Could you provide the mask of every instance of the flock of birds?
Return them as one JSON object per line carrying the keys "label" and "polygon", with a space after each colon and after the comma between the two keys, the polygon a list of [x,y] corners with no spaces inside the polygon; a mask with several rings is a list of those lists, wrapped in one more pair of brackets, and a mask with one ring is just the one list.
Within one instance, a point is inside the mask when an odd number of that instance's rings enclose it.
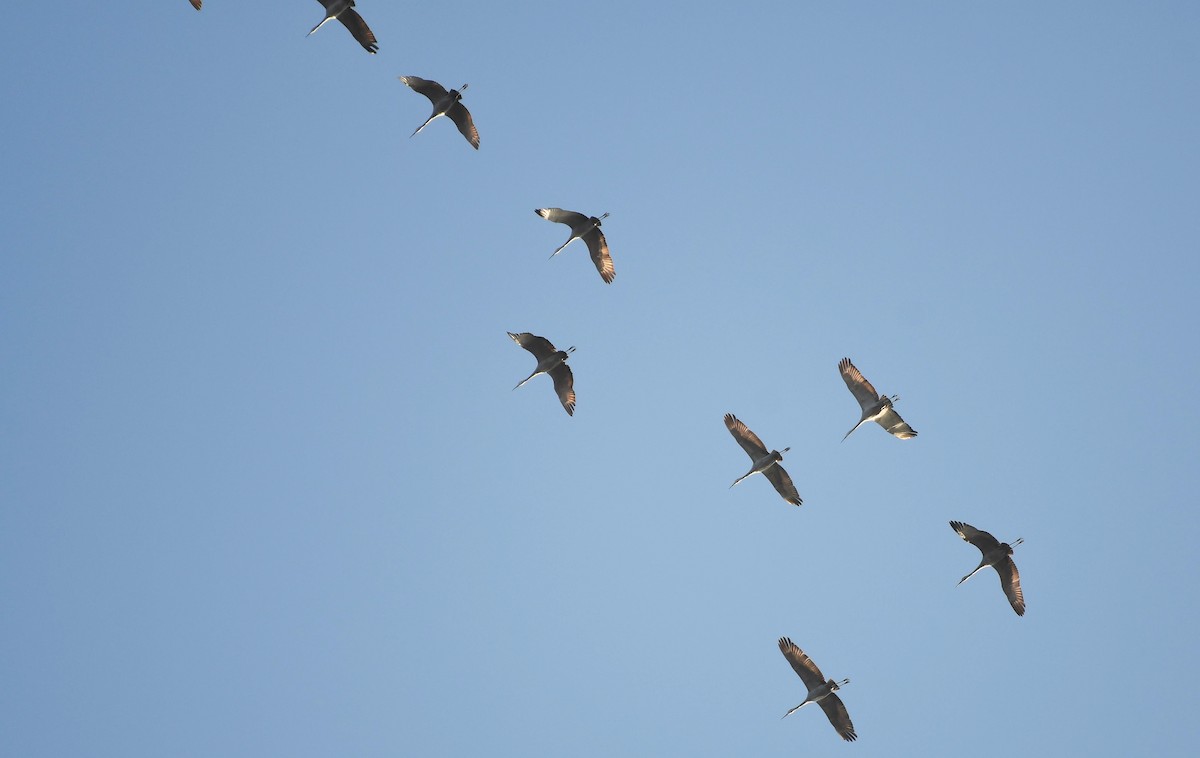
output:
{"label": "flock of birds", "polygon": [[[837,732],[847,742],[858,738],[846,706],[836,692],[850,681],[826,679],[811,658],[785,636],[777,641],[780,650],[808,690],[803,702],[784,713],[785,718],[810,703],[818,703]],[[1004,592],[1015,613],[1024,616],[1025,606],[1018,569],[1012,559],[1013,548],[1024,540],[1002,543],[991,534],[959,521],[949,522],[957,535],[977,548],[982,555],[979,565],[959,581],[959,585],[989,565],[997,571]],[[861,408],[860,420],[844,435],[842,442],[864,424],[872,420],[900,440],[914,439],[918,434],[894,409],[900,397],[881,395],[847,357],[838,366],[842,378]],[[730,489],[755,474],[762,474],[786,502],[800,507],[803,502],[790,475],[781,465],[783,454],[791,449],[769,450],[759,437],[732,413],[723,418],[728,431],[753,461],[750,470],[730,484]],[[508,333],[509,337],[538,360],[533,372],[512,389],[516,390],[540,374],[549,375],[558,398],[568,415],[573,415],[576,402],[573,373],[567,362],[574,347],[559,351],[548,339],[528,332]],[[569,226],[571,236],[550,255],[552,259],[577,238],[583,240],[603,281],[611,285],[616,275],[607,242],[599,227],[607,212],[598,217],[559,208],[541,208],[534,211],[545,220]],[[478,149],[481,141],[471,115],[460,99],[468,84],[448,91],[437,82],[414,76],[400,76],[400,81],[432,102],[433,112],[410,136],[414,136],[441,115],[450,119],[474,149]],[[355,9],[355,0],[317,0],[325,9],[325,17],[309,32],[309,36],[333,19],[339,21],[365,50],[373,55],[379,49],[375,35]],[[203,0],[188,0],[199,11]]]}

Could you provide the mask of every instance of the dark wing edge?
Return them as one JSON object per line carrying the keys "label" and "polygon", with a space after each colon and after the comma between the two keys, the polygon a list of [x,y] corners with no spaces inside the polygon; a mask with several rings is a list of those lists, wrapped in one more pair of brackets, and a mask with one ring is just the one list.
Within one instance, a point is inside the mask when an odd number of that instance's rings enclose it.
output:
{"label": "dark wing edge", "polygon": [[796,673],[810,691],[824,682],[824,677],[814,662],[787,637],[781,637],[778,642],[779,648]]}
{"label": "dark wing edge", "polygon": [[615,277],[615,270],[604,235],[598,228],[594,228],[585,234],[583,238],[589,250],[593,262],[605,283],[611,284]]}
{"label": "dark wing edge", "polygon": [[202,6],[202,0],[190,0],[193,7],[197,10],[201,10]]}
{"label": "dark wing edge", "polygon": [[993,566],[999,574],[1003,590],[1013,609],[1019,617],[1025,614],[1025,603],[1020,583],[1019,573],[1011,557],[1007,557]]}
{"label": "dark wing edge", "polygon": [[840,736],[846,741],[854,741],[857,737],[854,727],[844,704],[836,693],[831,693],[822,699],[818,703]]}
{"label": "dark wing edge", "polygon": [[951,521],[950,525],[961,538],[978,548],[981,552],[985,553],[999,545],[999,542],[990,534],[963,522]]}
{"label": "dark wing edge", "polygon": [[802,505],[802,501],[790,476],[777,462],[762,473],[771,482],[778,493],[789,503],[798,506]]}
{"label": "dark wing edge", "polygon": [[573,416],[576,398],[573,388],[573,374],[570,368],[565,362],[550,371],[556,393],[568,415]]}
{"label": "dark wing edge", "polygon": [[338,20],[348,29],[353,36],[368,53],[375,54],[378,48],[376,37],[361,16],[352,8],[348,8],[338,16]]}
{"label": "dark wing edge", "polygon": [[460,102],[457,102],[448,110],[447,115],[456,125],[461,133],[475,149],[479,150],[480,138],[470,113]]}
{"label": "dark wing edge", "polygon": [[553,354],[558,351],[553,344],[545,338],[529,333],[513,333],[509,332],[508,334],[515,342],[535,356],[539,361],[548,356]]}
{"label": "dark wing edge", "polygon": [[429,99],[431,103],[435,103],[441,98],[447,96],[447,90],[438,83],[434,81],[415,76],[402,76],[398,78],[407,86]]}
{"label": "dark wing edge", "polygon": [[735,439],[747,454],[755,461],[764,456],[769,452],[761,440],[742,422],[732,414],[726,414],[724,418],[725,425]]}

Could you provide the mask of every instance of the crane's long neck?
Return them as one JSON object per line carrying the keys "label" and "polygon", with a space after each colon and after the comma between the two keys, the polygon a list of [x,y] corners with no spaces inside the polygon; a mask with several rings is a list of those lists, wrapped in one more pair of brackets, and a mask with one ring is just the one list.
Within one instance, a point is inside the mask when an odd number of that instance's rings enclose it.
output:
{"label": "crane's long neck", "polygon": [[433,120],[440,115],[443,115],[440,113],[436,113],[432,115],[413,132],[410,138],[415,136],[429,124]]}
{"label": "crane's long neck", "polygon": [[981,560],[980,565],[974,570],[967,575],[962,578],[958,583],[959,584],[964,582],[973,576],[988,565],[985,560]]}
{"label": "crane's long neck", "polygon": [[850,430],[846,434],[843,438],[842,443],[855,431],[864,423],[869,419],[864,417]]}

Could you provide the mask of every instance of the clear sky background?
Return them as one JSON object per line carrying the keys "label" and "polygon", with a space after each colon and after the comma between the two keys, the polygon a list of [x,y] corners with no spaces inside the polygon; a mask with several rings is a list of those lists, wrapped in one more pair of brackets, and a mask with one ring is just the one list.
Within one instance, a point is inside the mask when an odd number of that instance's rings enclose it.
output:
{"label": "clear sky background", "polygon": [[[11,18],[0,57],[4,181],[0,185],[0,754],[8,756],[799,756],[1198,755],[1200,575],[1197,564],[1200,145],[1200,5],[1175,3],[418,3],[360,1],[381,49],[368,56],[338,23],[304,37],[322,15],[318,3],[157,0],[122,4],[39,3]],[[775,644],[786,634],[839,680],[860,741],[844,745],[816,707],[779,720],[805,693]],[[1014,540],[1029,612],[1018,619],[990,570],[956,588],[980,556],[949,529],[953,518]],[[575,352],[577,414],[567,417],[543,376],[511,392],[535,364],[504,332],[531,331]],[[788,506],[760,476],[728,489],[750,464],[721,422],[730,411],[778,449],[806,504]],[[899,442],[873,424],[838,442],[860,414],[836,369],[848,355],[921,435]],[[568,230],[533,215],[543,205],[601,214],[618,276],[604,286],[579,242],[547,261]],[[444,118],[410,140],[431,106],[395,78],[410,74],[460,86],[483,138],[476,153]]]}

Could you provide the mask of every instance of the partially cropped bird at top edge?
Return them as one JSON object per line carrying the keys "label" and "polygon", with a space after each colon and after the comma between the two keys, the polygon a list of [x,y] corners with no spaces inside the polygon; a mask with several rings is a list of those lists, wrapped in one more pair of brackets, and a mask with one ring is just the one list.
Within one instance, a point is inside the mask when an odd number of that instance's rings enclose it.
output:
{"label": "partially cropped bird at top edge", "polygon": [[846,741],[854,741],[857,737],[853,724],[843,703],[835,691],[848,684],[849,678],[838,682],[831,679],[826,680],[814,662],[787,637],[781,637],[778,642],[780,650],[802,680],[808,691],[804,701],[784,714],[783,719],[810,703],[818,703],[839,735]]}
{"label": "partially cropped bird at top edge", "polygon": [[991,534],[959,521],[950,521],[950,525],[961,538],[975,546],[982,554],[981,562],[972,572],[958,581],[960,585],[984,567],[992,566],[999,575],[1002,588],[1013,609],[1018,616],[1023,616],[1025,611],[1025,603],[1020,583],[1019,573],[1012,559],[1013,547],[1022,543],[1023,539],[1019,538],[1010,544],[1000,542]]}
{"label": "partially cropped bird at top edge", "polygon": [[545,373],[551,377],[555,391],[563,407],[569,415],[573,416],[576,398],[573,388],[573,374],[566,362],[570,353],[576,350],[573,346],[564,351],[558,349],[547,339],[527,332],[523,333],[508,332],[508,337],[535,356],[538,362],[534,371],[512,389],[518,388],[536,376]]}
{"label": "partially cropped bird at top edge", "polygon": [[193,7],[197,10],[201,10],[202,4],[202,0],[190,0]]}
{"label": "partially cropped bird at top edge", "polygon": [[437,82],[414,76],[400,76],[399,80],[431,101],[433,108],[432,114],[410,136],[414,136],[424,129],[430,122],[440,116],[446,116],[454,122],[460,132],[475,149],[479,150],[480,138],[470,113],[461,102],[462,93],[468,88],[469,84],[463,84],[459,90],[447,90]]}
{"label": "partially cropped bird at top edge", "polygon": [[790,447],[785,448],[781,451],[769,451],[758,436],[732,414],[726,414],[723,421],[734,438],[753,461],[751,470],[730,484],[730,489],[755,473],[761,473],[769,480],[781,497],[793,505],[800,506],[802,501],[791,478],[779,463],[782,459],[782,453],[789,451]]}
{"label": "partially cropped bird at top edge", "polygon": [[611,284],[615,277],[615,271],[604,234],[600,230],[602,220],[610,215],[606,212],[598,217],[585,215],[577,212],[564,210],[560,208],[539,208],[534,211],[544,219],[569,226],[571,231],[568,240],[558,247],[550,257],[553,258],[575,239],[582,239],[587,246],[595,267],[605,282]]}
{"label": "partially cropped bird at top edge", "polygon": [[339,21],[347,28],[354,38],[368,53],[375,54],[378,48],[376,37],[363,19],[354,8],[356,4],[354,0],[317,0],[325,9],[326,14],[323,20],[314,27],[307,35],[311,35],[329,21],[335,19]]}
{"label": "partially cropped bird at top edge", "polygon": [[843,437],[843,442],[847,438],[863,424],[869,421],[875,421],[892,435],[900,439],[910,439],[917,436],[917,432],[906,423],[894,409],[894,403],[899,402],[899,396],[895,395],[888,397],[879,394],[871,384],[851,362],[849,358],[843,358],[839,364],[839,370],[848,388],[861,406],[862,414],[858,423]]}

